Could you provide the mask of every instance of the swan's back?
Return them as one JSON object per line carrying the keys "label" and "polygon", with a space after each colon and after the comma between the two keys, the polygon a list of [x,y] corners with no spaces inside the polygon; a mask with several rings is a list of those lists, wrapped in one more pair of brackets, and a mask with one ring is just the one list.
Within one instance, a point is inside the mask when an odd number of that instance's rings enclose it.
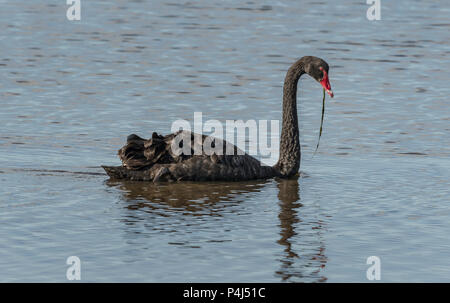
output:
{"label": "swan's back", "polygon": [[[128,136],[126,145],[121,148],[118,153],[122,163],[121,167],[103,167],[109,176],[116,179],[122,179],[152,181],[178,181],[182,180],[197,181],[209,181],[222,180],[235,181],[267,178],[276,176],[276,172],[271,166],[266,166],[256,159],[224,140],[215,137],[212,146],[222,143],[223,152],[206,154],[203,149],[195,155],[194,140],[201,140],[201,147],[206,139],[211,141],[212,137],[197,134],[187,131],[180,131],[176,133],[164,136],[153,133],[152,138],[147,140],[133,134]],[[190,147],[181,145],[190,139]],[[180,137],[185,140],[180,144]],[[173,148],[174,146],[180,149]]]}

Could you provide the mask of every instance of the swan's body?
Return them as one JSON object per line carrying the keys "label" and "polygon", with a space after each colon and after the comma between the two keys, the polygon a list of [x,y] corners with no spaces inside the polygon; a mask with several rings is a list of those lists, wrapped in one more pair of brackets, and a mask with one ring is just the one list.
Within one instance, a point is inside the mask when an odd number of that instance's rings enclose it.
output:
{"label": "swan's body", "polygon": [[[231,144],[223,140],[224,152],[219,155],[215,154],[209,155],[204,152],[197,155],[193,152],[179,154],[173,151],[172,144],[176,137],[181,134],[191,139],[191,146],[194,146],[194,137],[199,135],[185,131],[163,136],[153,133],[152,138],[148,140],[140,138],[136,135],[130,135],[127,140],[127,144],[119,150],[119,156],[122,162],[122,167],[102,166],[111,178],[145,181],[215,181],[219,180],[234,181],[257,179],[264,179],[274,177],[289,177],[298,173],[301,158],[297,111],[297,83],[302,74],[307,73],[321,83],[328,93],[333,96],[328,79],[328,64],[323,60],[316,57],[308,56],[300,59],[289,68],[285,79],[283,93],[283,117],[279,161],[272,167],[264,165],[258,160],[244,153],[233,145],[234,154],[230,155],[225,152],[226,146]],[[202,136],[202,142],[208,137]]]}
{"label": "swan's body", "polygon": [[[275,176],[276,172],[272,167],[261,165],[261,162],[247,154],[238,155],[237,147],[233,146],[235,150],[234,155],[226,155],[225,152],[221,155],[208,155],[204,154],[195,156],[192,148],[190,154],[186,154],[176,155],[172,150],[171,146],[177,135],[181,135],[181,130],[180,132],[163,136],[154,133],[151,139],[147,140],[141,138],[135,135],[130,135],[125,146],[119,150],[119,156],[123,163],[122,167],[104,167],[107,173],[112,177],[122,179],[150,181],[212,181],[225,180],[234,181],[267,178]],[[183,134],[193,138],[196,134],[185,131]],[[203,135],[202,137],[203,141],[208,136]],[[226,140],[223,144],[225,150]],[[221,140],[216,137],[215,140]]]}

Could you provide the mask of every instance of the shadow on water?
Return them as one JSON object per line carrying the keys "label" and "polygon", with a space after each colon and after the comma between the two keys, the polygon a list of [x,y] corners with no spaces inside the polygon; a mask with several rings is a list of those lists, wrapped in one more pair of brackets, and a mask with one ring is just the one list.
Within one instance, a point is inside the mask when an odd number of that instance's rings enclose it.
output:
{"label": "shadow on water", "polygon": [[[324,243],[320,240],[322,229],[321,223],[302,216],[310,216],[307,213],[303,215],[301,209],[305,208],[300,201],[300,190],[298,177],[293,179],[276,179],[268,181],[225,182],[208,182],[202,183],[188,182],[155,184],[151,183],[109,180],[106,185],[119,189],[127,209],[133,212],[139,210],[147,214],[145,222],[152,221],[150,217],[170,217],[178,215],[189,220],[188,228],[200,224],[209,224],[203,220],[199,222],[188,218],[203,216],[220,218],[218,220],[226,220],[225,215],[231,213],[240,215],[244,212],[253,211],[249,198],[256,194],[261,195],[264,189],[275,183],[278,190],[279,208],[278,218],[279,238],[276,242],[282,247],[282,253],[279,259],[279,269],[273,274],[282,281],[290,282],[307,281],[323,282],[327,279],[319,274],[325,266],[327,259],[324,253]],[[143,221],[142,215],[127,214],[126,225],[136,224],[138,216]],[[173,227],[173,222],[164,221],[155,224],[167,224]],[[215,224],[210,226],[216,230],[219,225]],[[210,241],[221,242],[216,239]],[[157,226],[154,231],[159,231]]]}

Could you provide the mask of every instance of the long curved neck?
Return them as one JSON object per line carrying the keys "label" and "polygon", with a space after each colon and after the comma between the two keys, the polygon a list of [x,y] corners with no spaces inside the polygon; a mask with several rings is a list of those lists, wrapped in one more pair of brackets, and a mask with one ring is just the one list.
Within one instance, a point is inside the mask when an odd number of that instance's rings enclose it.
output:
{"label": "long curved neck", "polygon": [[299,60],[291,66],[286,75],[283,90],[283,105],[282,128],[280,144],[280,153],[278,163],[273,167],[284,177],[294,176],[298,171],[300,167],[301,149],[300,145],[297,110],[297,86],[299,78],[305,73],[302,60]]}

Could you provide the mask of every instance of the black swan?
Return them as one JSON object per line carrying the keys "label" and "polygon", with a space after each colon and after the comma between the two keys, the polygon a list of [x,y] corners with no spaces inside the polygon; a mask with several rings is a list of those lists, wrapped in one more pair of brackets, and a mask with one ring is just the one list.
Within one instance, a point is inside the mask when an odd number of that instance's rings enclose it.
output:
{"label": "black swan", "polygon": [[[102,166],[111,179],[123,179],[139,181],[216,181],[220,180],[227,181],[236,181],[277,177],[290,177],[295,175],[299,172],[301,154],[300,147],[297,111],[297,86],[299,78],[306,73],[319,82],[331,97],[333,97],[328,77],[329,66],[324,60],[311,56],[305,56],[298,60],[289,69],[284,80],[283,97],[282,129],[280,142],[279,161],[272,167],[264,165],[258,160],[243,152],[226,141],[222,141],[224,150],[231,145],[235,153],[231,155],[224,152],[220,155],[214,154],[208,155],[203,152],[197,155],[192,152],[188,154],[184,153],[179,154],[173,152],[172,145],[175,139],[179,140],[179,134],[191,140],[206,140],[208,136],[202,136],[186,131],[182,131],[164,136],[158,134],[154,132],[151,139],[147,140],[133,134],[128,136],[126,145],[121,148],[118,153],[123,166]],[[216,142],[221,139],[215,138]]]}

